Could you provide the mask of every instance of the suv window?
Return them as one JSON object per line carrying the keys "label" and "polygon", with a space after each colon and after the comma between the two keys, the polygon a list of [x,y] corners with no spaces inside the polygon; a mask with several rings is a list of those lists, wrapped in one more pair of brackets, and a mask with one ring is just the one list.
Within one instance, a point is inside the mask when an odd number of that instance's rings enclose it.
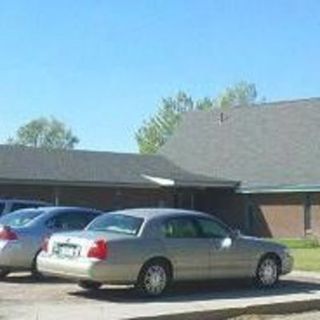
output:
{"label": "suv window", "polygon": [[58,214],[47,222],[47,224],[56,228],[64,230],[80,230],[85,228],[94,218],[98,216],[98,214],[92,212],[78,211],[74,211],[70,212],[62,212]]}
{"label": "suv window", "polygon": [[162,230],[163,233],[166,238],[198,238],[199,236],[199,230],[196,224],[193,219],[189,218],[174,218],[167,220],[164,224]]}
{"label": "suv window", "polygon": [[222,224],[217,221],[209,219],[203,218],[197,218],[196,220],[199,226],[201,232],[201,236],[205,238],[226,238],[230,233],[230,231]]}

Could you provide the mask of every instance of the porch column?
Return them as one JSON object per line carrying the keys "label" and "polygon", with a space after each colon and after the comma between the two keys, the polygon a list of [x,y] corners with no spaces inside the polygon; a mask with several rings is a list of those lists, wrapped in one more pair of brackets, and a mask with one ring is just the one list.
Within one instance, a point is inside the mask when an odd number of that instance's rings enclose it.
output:
{"label": "porch column", "polygon": [[55,206],[59,206],[60,204],[60,188],[58,187],[54,187],[53,190],[53,202]]}
{"label": "porch column", "polygon": [[305,236],[311,235],[313,231],[312,228],[312,196],[310,193],[306,193],[305,195],[304,204],[304,230]]}

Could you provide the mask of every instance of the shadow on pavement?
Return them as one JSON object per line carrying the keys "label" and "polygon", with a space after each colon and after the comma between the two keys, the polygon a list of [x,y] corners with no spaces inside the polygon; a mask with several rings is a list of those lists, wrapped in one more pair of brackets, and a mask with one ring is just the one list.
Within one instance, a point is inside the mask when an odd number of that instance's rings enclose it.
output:
{"label": "shadow on pavement", "polygon": [[25,284],[29,283],[32,284],[36,284],[65,283],[72,283],[72,281],[59,278],[49,277],[45,277],[39,276],[41,277],[36,277],[32,275],[29,273],[13,273],[15,274],[11,274],[7,277],[1,280],[1,282],[0,282],[20,284],[18,283]]}
{"label": "shadow on pavement", "polygon": [[87,291],[83,290],[68,293],[71,295],[93,300],[113,302],[123,303],[156,302],[186,302],[225,299],[231,299],[269,297],[283,295],[302,294],[311,293],[314,291],[320,291],[320,283],[314,283],[310,281],[281,280],[278,285],[273,288],[267,289],[258,289],[249,281],[231,280],[233,281],[219,281],[200,283],[185,283],[174,285],[164,296],[156,298],[148,298],[142,297],[132,288],[128,289],[102,288],[96,291]]}

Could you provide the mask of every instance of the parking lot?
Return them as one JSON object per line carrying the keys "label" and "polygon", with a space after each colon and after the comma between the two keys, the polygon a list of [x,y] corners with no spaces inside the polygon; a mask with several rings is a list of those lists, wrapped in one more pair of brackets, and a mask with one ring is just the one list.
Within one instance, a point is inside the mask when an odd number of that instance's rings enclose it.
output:
{"label": "parking lot", "polygon": [[[176,286],[164,297],[156,299],[146,299],[138,296],[132,289],[124,288],[104,288],[97,292],[87,292],[77,287],[74,283],[62,281],[55,279],[48,279],[36,282],[27,274],[14,274],[0,284],[0,319],[78,319],[118,319],[147,318],[155,316],[166,318],[179,319],[178,314],[185,313],[182,319],[192,319],[196,316],[200,319],[225,319],[227,314],[220,310],[228,310],[230,318],[244,312],[252,313],[257,311],[260,305],[262,311],[275,313],[282,312],[290,312],[290,305],[295,307],[293,311],[315,309],[320,308],[320,280],[300,278],[294,276],[286,277],[276,288],[268,290],[257,290],[248,282],[223,282],[208,284],[187,284]],[[271,310],[270,305],[276,306]],[[249,309],[252,305],[256,309]]]}

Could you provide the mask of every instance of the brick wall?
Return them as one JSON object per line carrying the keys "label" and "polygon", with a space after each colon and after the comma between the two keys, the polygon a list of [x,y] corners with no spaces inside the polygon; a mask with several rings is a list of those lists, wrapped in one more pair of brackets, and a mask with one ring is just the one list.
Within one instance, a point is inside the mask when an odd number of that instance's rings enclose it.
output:
{"label": "brick wall", "polygon": [[38,200],[50,202],[54,203],[54,191],[53,187],[38,185],[40,186],[28,185],[16,185],[2,184],[4,185],[0,185],[0,198],[14,198],[34,200]]}
{"label": "brick wall", "polygon": [[249,199],[250,203],[254,205],[254,210],[251,217],[251,232],[255,235],[270,237],[302,237],[305,235],[304,218],[304,203],[305,199],[304,194],[290,193],[286,194],[277,194],[255,195],[251,195]]}
{"label": "brick wall", "polygon": [[320,193],[315,193],[311,195],[311,201],[312,205],[311,210],[311,218],[312,230],[315,235],[320,236]]}
{"label": "brick wall", "polygon": [[60,204],[71,205],[92,206],[99,209],[106,210],[140,207],[144,207],[173,206],[173,195],[171,192],[161,189],[145,189],[123,188],[86,188],[64,187],[59,191]]}
{"label": "brick wall", "polygon": [[169,207],[174,205],[174,196],[172,191],[168,191],[161,189],[145,189],[123,188],[112,188],[80,187],[59,187],[58,194],[53,186],[16,185],[7,185],[0,185],[0,197],[39,200],[46,201],[54,204],[56,196],[58,196],[60,205],[83,206],[91,207],[104,210],[108,210],[135,207],[150,207],[165,206]]}
{"label": "brick wall", "polygon": [[[250,234],[265,237],[303,237],[305,233],[305,218],[304,214],[305,198],[305,193],[249,195],[236,194],[232,190],[222,189],[209,189],[195,190],[187,189],[178,191],[178,193],[184,193],[183,201],[177,201],[177,191],[161,189],[113,188],[67,187],[60,187],[58,195],[61,205],[67,205],[86,206],[106,210],[135,207],[150,207],[163,206],[170,207],[179,206],[179,203],[188,205],[192,203],[196,209],[214,214],[229,225]],[[46,201],[54,203],[56,195],[55,188],[51,186],[11,185],[0,185],[0,197],[29,199]],[[312,193],[311,198],[311,225],[313,233],[320,236],[320,193]],[[247,210],[249,202],[252,210]],[[192,194],[193,200],[188,201]]]}
{"label": "brick wall", "polygon": [[236,194],[233,190],[229,189],[219,189],[211,188],[213,189],[200,190],[194,192],[195,198],[195,209],[214,215],[230,226],[236,229],[245,230],[245,203],[243,195]]}

